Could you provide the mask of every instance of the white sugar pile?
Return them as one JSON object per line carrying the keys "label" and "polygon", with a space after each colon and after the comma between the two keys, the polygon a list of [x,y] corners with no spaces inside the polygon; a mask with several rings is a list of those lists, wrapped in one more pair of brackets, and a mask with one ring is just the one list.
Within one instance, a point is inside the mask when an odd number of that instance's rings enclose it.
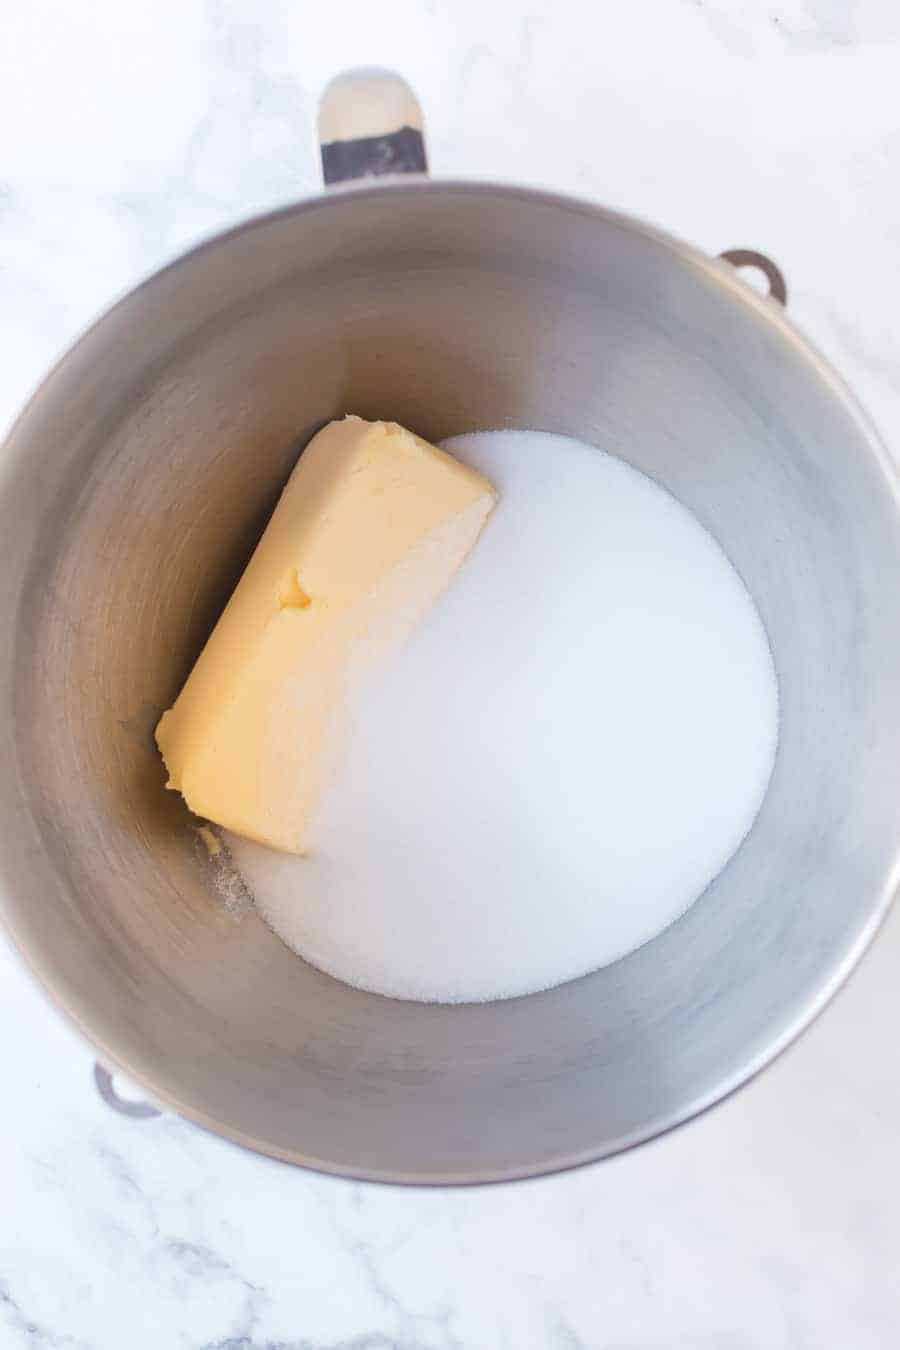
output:
{"label": "white sugar pile", "polygon": [[741,844],[761,804],[774,762],[778,721],[777,684],[766,636],[751,598],[719,547],[691,514],[659,486],[615,458],[572,439],[536,432],[504,431],[458,437],[445,448],[485,473],[500,490],[500,502],[473,554],[440,602],[368,689],[348,735],[342,771],[320,805],[310,857],[294,859],[230,835],[230,848],[264,918],[292,949],[323,970],[362,989],[409,999],[444,1002],[499,999],[551,987],[613,961],[658,934],[695,900]]}

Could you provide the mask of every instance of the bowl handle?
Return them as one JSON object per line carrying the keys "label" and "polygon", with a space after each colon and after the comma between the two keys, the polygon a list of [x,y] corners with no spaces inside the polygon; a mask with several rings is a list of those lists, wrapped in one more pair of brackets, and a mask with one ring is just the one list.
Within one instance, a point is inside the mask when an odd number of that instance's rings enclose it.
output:
{"label": "bowl handle", "polygon": [[742,248],[723,251],[719,256],[737,269],[746,267],[755,269],[765,276],[769,287],[768,296],[783,306],[787,304],[787,289],[784,275],[776,264],[766,256],[756,251]]}
{"label": "bowl handle", "polygon": [[94,1063],[94,1082],[100,1096],[109,1107],[121,1114],[138,1119],[147,1119],[161,1116],[161,1111],[150,1103],[145,1101],[135,1101],[124,1098],[117,1093],[112,1074],[98,1062]]}
{"label": "bowl handle", "polygon": [[318,131],[325,187],[354,180],[392,174],[427,173],[427,162],[420,105],[410,87],[397,73],[382,69],[362,68],[346,72],[334,78],[325,89],[319,105]]}

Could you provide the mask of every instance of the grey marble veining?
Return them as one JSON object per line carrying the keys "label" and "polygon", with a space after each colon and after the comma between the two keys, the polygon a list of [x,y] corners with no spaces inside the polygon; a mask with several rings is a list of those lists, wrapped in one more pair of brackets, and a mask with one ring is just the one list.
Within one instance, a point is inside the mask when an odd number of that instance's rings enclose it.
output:
{"label": "grey marble veining", "polygon": [[[500,177],[577,192],[647,217],[706,248],[759,247],[785,269],[794,317],[853,383],[893,446],[900,450],[900,153],[897,113],[900,11],[891,0],[650,0],[631,6],[432,0],[347,1],[332,7],[285,0],[140,0],[75,7],[52,0],[8,0],[0,27],[0,291],[4,337],[0,367],[0,423],[7,424],[50,362],[103,306],[149,271],[215,229],[318,187],[312,123],[318,90],[342,66],[385,63],[402,69],[422,97],[434,173]],[[11,952],[0,946],[0,1023],[4,1076],[0,1131],[0,1348],[50,1350],[715,1350],[893,1350],[900,1307],[900,1071],[893,1045],[900,1018],[900,920],[895,916],[851,984],[803,1042],[747,1090],[692,1126],[636,1153],[579,1173],[508,1187],[441,1193],[368,1187],[302,1173],[244,1153],[170,1116],[140,1121],[112,1114],[93,1090],[91,1053],[47,1004]]]}

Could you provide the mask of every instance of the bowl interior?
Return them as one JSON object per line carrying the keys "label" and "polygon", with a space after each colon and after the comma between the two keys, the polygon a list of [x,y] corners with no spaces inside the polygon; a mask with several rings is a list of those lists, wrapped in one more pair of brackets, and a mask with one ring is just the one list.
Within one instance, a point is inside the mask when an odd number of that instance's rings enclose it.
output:
{"label": "bowl interior", "polygon": [[[895,489],[869,429],[835,380],[771,309],[719,268],[630,223],[569,201],[487,187],[414,183],[343,194],[268,217],[203,248],[139,288],[96,326],[53,374],[15,428],[6,457],[0,516],[11,556],[0,590],[6,742],[0,779],[5,916],[38,974],[108,1056],[185,1114],[268,1153],[353,1175],[420,1181],[465,1181],[523,1175],[608,1154],[684,1119],[746,1078],[794,1035],[837,985],[881,916],[892,888],[900,829],[900,650],[893,589],[900,570],[900,517]],[[668,486],[716,536],[750,588],[769,632],[782,690],[782,734],[771,789],[746,844],[686,917],[618,965],[549,992],[495,1005],[446,1008],[399,1003],[351,990],[302,963],[247,908],[225,908],[181,800],[167,792],[151,733],[159,711],[171,702],[250,552],[302,444],[323,421],[348,411],[402,421],[433,440],[470,429],[514,425],[570,433],[614,452]]]}

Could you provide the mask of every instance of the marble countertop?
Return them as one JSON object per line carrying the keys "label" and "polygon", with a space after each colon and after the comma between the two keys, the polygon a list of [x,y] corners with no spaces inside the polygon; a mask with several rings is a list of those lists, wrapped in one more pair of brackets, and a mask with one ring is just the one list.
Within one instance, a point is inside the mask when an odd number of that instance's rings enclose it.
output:
{"label": "marble countertop", "polygon": [[[894,0],[653,0],[612,7],[589,0],[382,0],[311,6],[307,0],[93,0],[7,0],[0,22],[0,308],[0,423],[6,426],[48,365],[102,307],[164,261],[221,226],[318,188],[313,126],[317,95],[332,73],[355,64],[392,64],[410,78],[424,104],[434,174],[496,177],[572,191],[651,219],[712,252],[744,245],[770,254],[787,273],[793,316],[851,381],[892,446],[900,450],[900,10]],[[243,1152],[169,1115],[140,1120],[112,1113],[93,1088],[91,1052],[49,1007],[7,947],[0,943],[0,1032],[4,1080],[0,1116],[0,1347],[75,1350],[725,1350],[889,1350],[900,1332],[900,1065],[894,1048],[900,1017],[900,914],[895,914],[850,985],[801,1043],[751,1086],[697,1123],[631,1155],[569,1175],[511,1186],[458,1192],[393,1190],[309,1175]]]}

